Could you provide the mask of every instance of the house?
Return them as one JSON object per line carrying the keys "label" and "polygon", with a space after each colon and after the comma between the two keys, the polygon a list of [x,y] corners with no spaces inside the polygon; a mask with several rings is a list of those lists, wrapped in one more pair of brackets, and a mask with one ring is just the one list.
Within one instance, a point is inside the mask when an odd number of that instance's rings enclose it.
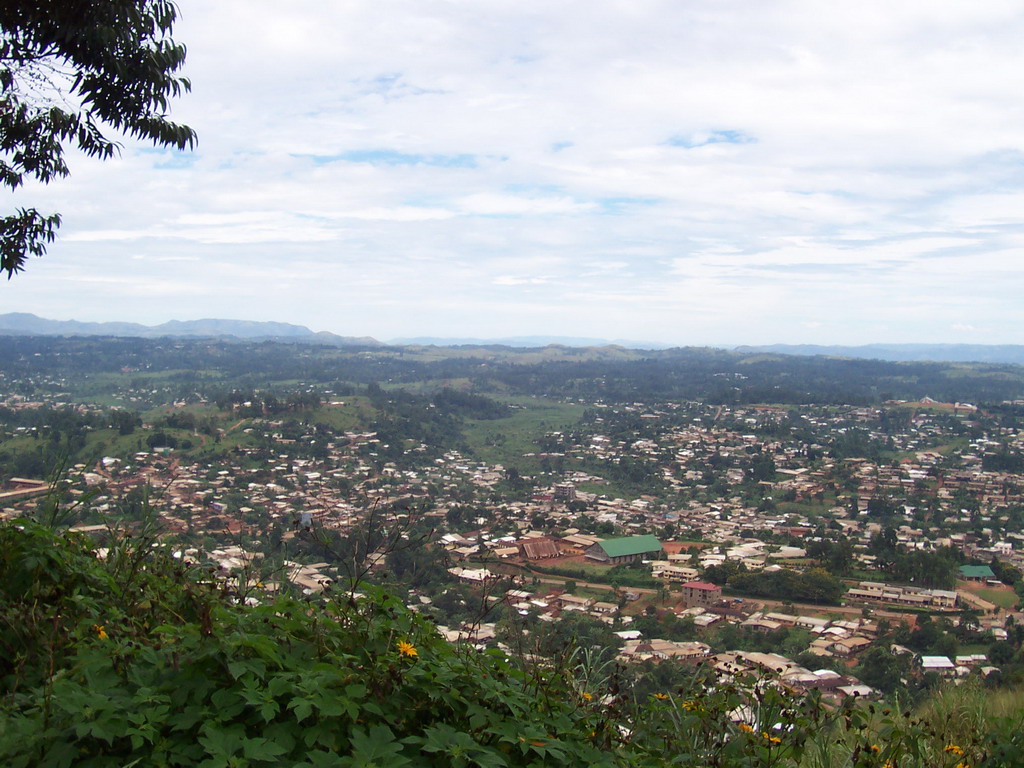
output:
{"label": "house", "polygon": [[823,618],[804,616],[798,616],[796,622],[796,626],[802,628],[807,629],[820,634],[828,625],[830,620]]}
{"label": "house", "polygon": [[521,549],[523,556],[530,560],[544,559],[558,557],[559,552],[555,544],[551,539],[545,538],[537,538],[522,542]]}
{"label": "house", "polygon": [[447,571],[461,581],[473,584],[484,584],[497,579],[500,577],[485,568],[475,569],[452,567]]}
{"label": "house", "polygon": [[596,601],[592,598],[577,596],[568,593],[564,593],[555,597],[555,602],[564,610],[573,610],[584,611],[590,608]]}
{"label": "house", "polygon": [[637,639],[627,641],[619,655],[620,660],[664,659],[673,658],[688,660],[702,659],[710,654],[710,646],[697,641],[677,642],[659,639],[648,640]]}
{"label": "house", "polygon": [[634,562],[646,558],[660,556],[662,552],[662,545],[654,535],[641,535],[602,540],[588,547],[585,552],[587,558],[606,563],[615,564]]}
{"label": "house", "polygon": [[699,576],[699,571],[695,568],[681,566],[662,561],[652,564],[652,577],[665,579],[671,582],[683,582],[696,580]]}
{"label": "house", "polygon": [[923,672],[935,672],[943,676],[951,676],[955,674],[955,664],[946,656],[931,656],[921,655],[920,660],[921,668]]}
{"label": "house", "polygon": [[576,489],[574,485],[570,483],[563,483],[557,484],[553,487],[553,495],[554,499],[568,502],[576,499]]}
{"label": "house", "polygon": [[761,617],[753,616],[740,624],[741,626],[766,633],[775,631],[785,626],[780,622]]}
{"label": "house", "polygon": [[718,585],[697,581],[683,583],[681,586],[681,594],[686,607],[714,605],[721,600],[722,592],[722,587]]}
{"label": "house", "polygon": [[846,657],[860,652],[871,646],[872,642],[870,639],[859,636],[855,636],[836,641],[831,644],[830,649],[836,656]]}

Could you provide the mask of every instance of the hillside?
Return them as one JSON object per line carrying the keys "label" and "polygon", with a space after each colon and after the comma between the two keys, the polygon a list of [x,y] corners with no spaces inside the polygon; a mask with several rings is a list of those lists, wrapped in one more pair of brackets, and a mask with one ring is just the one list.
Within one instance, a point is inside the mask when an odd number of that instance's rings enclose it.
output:
{"label": "hillside", "polygon": [[736,347],[735,351],[742,353],[759,352],[769,352],[789,355],[812,356],[827,356],[909,362],[913,361],[995,363],[1024,364],[1024,345],[944,344],[885,344],[879,343],[856,346],[830,345],[806,345],[782,344]]}
{"label": "hillside", "polygon": [[265,387],[276,383],[301,381],[311,386],[381,383],[396,386],[435,388],[453,383],[478,392],[625,402],[662,399],[699,400],[712,403],[832,403],[865,404],[895,399],[915,401],[927,396],[943,402],[989,403],[1024,398],[1024,367],[1013,365],[887,361],[730,352],[705,347],[641,351],[615,347],[580,348],[553,346],[530,349],[503,347],[384,347],[377,345],[342,346],[269,340],[166,339],[0,335],[0,369],[13,378],[60,377],[75,395],[92,381],[114,376],[126,379],[172,375],[182,388],[209,393],[212,387]]}
{"label": "hillside", "polygon": [[744,766],[1018,766],[1024,741],[1016,721],[980,720],[967,709],[977,697],[946,698],[943,733],[935,734],[934,723],[850,704],[832,712],[811,697],[801,701],[743,680],[709,689],[699,667],[687,679],[637,702],[615,671],[591,666],[585,649],[570,651],[542,665],[497,649],[482,653],[444,641],[432,626],[386,593],[372,589],[357,597],[353,584],[320,601],[264,596],[259,588],[222,583],[189,567],[150,541],[144,530],[133,539],[114,537],[103,559],[97,558],[88,539],[22,520],[0,526],[0,584],[5,631],[0,636],[0,756],[10,768],[46,766],[301,766],[322,767],[477,766]]}
{"label": "hillside", "polygon": [[174,320],[153,326],[127,322],[100,322],[60,321],[45,319],[30,313],[0,313],[0,335],[81,336],[100,336],[130,338],[198,337],[209,338],[232,338],[252,340],[284,340],[338,346],[372,346],[381,344],[374,339],[344,337],[325,332],[315,333],[306,327],[287,323],[212,319],[185,321]]}

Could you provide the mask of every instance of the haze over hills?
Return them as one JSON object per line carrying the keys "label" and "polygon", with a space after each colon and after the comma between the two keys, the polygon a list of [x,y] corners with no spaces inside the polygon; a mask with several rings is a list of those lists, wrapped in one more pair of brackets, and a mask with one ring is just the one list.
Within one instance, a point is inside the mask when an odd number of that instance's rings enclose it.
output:
{"label": "haze over hills", "polygon": [[490,346],[494,345],[531,348],[555,345],[574,347],[618,346],[634,349],[668,349],[678,345],[651,342],[617,339],[613,340],[585,337],[553,336],[518,336],[495,338],[447,337],[416,337],[391,339],[388,343],[396,345],[451,346]]}
{"label": "haze over hills", "polygon": [[210,319],[183,321],[174,320],[154,326],[128,322],[90,322],[49,320],[30,313],[10,313],[0,315],[0,335],[108,336],[149,338],[168,337],[229,337],[250,340],[272,339],[316,343],[338,346],[376,346],[382,343],[368,337],[344,337],[328,332],[315,332],[304,326],[281,322]]}
{"label": "haze over hills", "polygon": [[734,351],[742,353],[766,352],[790,355],[811,356],[826,356],[871,359],[899,362],[968,362],[1024,364],[1024,345],[935,344],[891,344],[878,343],[858,346],[824,345],[798,345],[782,344],[734,347]]}
{"label": "haze over hills", "polygon": [[[539,348],[551,346],[578,348],[615,346],[633,350],[662,350],[674,348],[669,344],[630,340],[548,335],[516,336],[493,338],[459,337],[417,337],[397,338],[385,343],[370,337],[348,337],[325,331],[315,332],[305,326],[282,322],[219,319],[173,320],[153,326],[130,322],[91,322],[50,320],[28,313],[0,313],[0,335],[99,336],[149,338],[172,337],[195,338],[199,337],[286,341],[334,346],[400,346],[475,347],[498,346],[514,348]],[[896,344],[876,343],[856,346],[792,344],[746,345],[731,347],[732,351],[743,354],[765,353],[802,356],[820,356],[912,362],[963,362],[1024,364],[1024,345],[934,344]]]}

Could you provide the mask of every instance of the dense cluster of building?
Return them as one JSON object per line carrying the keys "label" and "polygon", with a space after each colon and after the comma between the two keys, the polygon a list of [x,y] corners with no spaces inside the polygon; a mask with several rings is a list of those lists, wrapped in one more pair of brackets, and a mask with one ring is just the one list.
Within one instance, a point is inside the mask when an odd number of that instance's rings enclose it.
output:
{"label": "dense cluster of building", "polygon": [[[193,453],[159,446],[74,467],[68,491],[73,497],[91,493],[89,527],[123,515],[132,492],[143,492],[169,532],[205,540],[193,555],[210,558],[231,572],[260,558],[260,541],[288,539],[304,529],[319,528],[346,533],[368,523],[396,529],[426,520],[432,532],[427,545],[459,563],[447,569],[453,580],[479,586],[529,569],[633,566],[666,586],[674,609],[703,629],[723,621],[766,632],[797,625],[814,635],[807,650],[822,656],[852,658],[873,645],[873,621],[789,613],[765,601],[738,602],[703,576],[708,568],[733,562],[752,572],[815,565],[806,554],[811,543],[840,535],[852,542],[854,563],[861,572],[878,573],[868,544],[885,529],[892,530],[896,545],[907,551],[952,547],[973,558],[1023,569],[1024,482],[1019,474],[986,468],[986,454],[1024,449],[1024,431],[1009,427],[978,428],[974,407],[891,404],[883,408],[704,407],[697,404],[636,404],[615,408],[596,403],[597,418],[573,430],[538,435],[548,450],[525,454],[522,461],[556,460],[558,469],[517,476],[525,491],[508,492],[509,467],[481,462],[453,449],[419,463],[428,446],[411,442],[403,449],[404,461],[382,461],[383,443],[373,431],[340,431],[327,436],[308,425],[285,434],[282,420],[245,418],[211,438],[195,434],[199,448],[237,429],[248,437],[227,451]],[[967,603],[987,610],[985,627],[1000,630],[1009,614],[966,590],[942,590],[856,578],[847,585],[846,603],[866,609],[951,611]],[[552,620],[578,610],[628,631],[630,613],[617,603],[567,593],[519,589],[507,592],[513,608]],[[671,645],[656,637],[625,638],[622,655],[634,658],[704,658],[710,655],[700,642]],[[858,684],[773,659],[764,662],[793,685],[858,691]],[[601,468],[627,462],[644,463],[657,471],[649,491],[624,495]],[[291,563],[282,577],[310,594],[329,586],[336,575],[328,562]],[[21,514],[41,487],[22,481],[0,494],[4,516]],[[877,458],[843,455],[829,445],[845,435],[886,450]],[[765,661],[742,653],[713,663],[736,669]],[[486,643],[486,629],[461,627],[448,630],[458,637]],[[959,574],[965,580],[995,581],[990,571]],[[907,414],[897,426],[883,424],[883,413]],[[953,671],[970,666],[951,661]]]}

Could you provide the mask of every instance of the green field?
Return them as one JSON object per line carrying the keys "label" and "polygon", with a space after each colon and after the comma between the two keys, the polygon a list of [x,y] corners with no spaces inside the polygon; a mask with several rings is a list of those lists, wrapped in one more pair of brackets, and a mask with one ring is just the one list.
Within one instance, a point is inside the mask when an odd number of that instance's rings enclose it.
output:
{"label": "green field", "polygon": [[[600,564],[593,562],[584,561],[567,563],[562,565],[552,564],[547,562],[531,564],[536,572],[543,575],[549,574],[576,580],[591,580],[603,583],[607,582],[610,566]],[[578,575],[580,572],[585,573],[586,577]]]}
{"label": "green field", "polygon": [[810,501],[788,502],[783,501],[776,504],[776,509],[779,514],[803,516],[815,516],[823,514],[833,505],[827,499],[824,501]]}
{"label": "green field", "polygon": [[1010,590],[1003,590],[996,588],[973,588],[968,590],[977,595],[983,599],[1006,610],[1012,609],[1018,604],[1018,598],[1016,593]]}
{"label": "green field", "polygon": [[578,587],[574,590],[573,594],[580,597],[592,598],[601,602],[609,602],[613,603],[617,602],[618,598],[614,591],[610,590],[606,590],[587,587]]}
{"label": "green field", "polygon": [[326,424],[338,430],[349,431],[362,431],[377,417],[377,411],[372,406],[368,398],[360,396],[347,396],[336,400],[345,404],[340,406],[325,405],[318,409],[309,412],[309,421],[313,423],[321,423]]}
{"label": "green field", "polygon": [[490,464],[500,463],[506,466],[514,466],[527,473],[537,471],[541,460],[534,456],[524,457],[526,453],[534,453],[539,449],[534,441],[547,432],[569,430],[577,424],[585,412],[585,406],[572,403],[566,403],[540,398],[521,397],[498,399],[517,407],[508,417],[491,420],[467,420],[464,431],[468,446],[475,456]]}

